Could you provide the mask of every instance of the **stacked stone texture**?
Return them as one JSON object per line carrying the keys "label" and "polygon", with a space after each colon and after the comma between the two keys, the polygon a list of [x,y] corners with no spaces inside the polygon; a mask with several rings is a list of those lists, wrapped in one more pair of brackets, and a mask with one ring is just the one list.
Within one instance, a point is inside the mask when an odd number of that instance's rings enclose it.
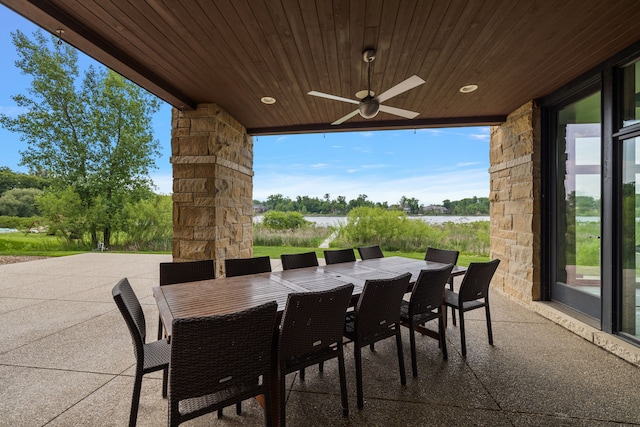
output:
{"label": "stacked stone texture", "polygon": [[491,127],[490,160],[490,215],[491,219],[490,232],[491,238],[490,247],[491,259],[498,258],[502,261],[491,285],[523,301],[540,300],[540,288],[540,181],[540,110],[534,102],[529,102],[510,114],[503,125]]}
{"label": "stacked stone texture", "polygon": [[224,258],[250,257],[253,253],[252,236],[253,142],[243,126],[215,104],[204,104],[191,111],[181,111],[173,109],[172,118],[171,161],[173,168],[173,261],[182,261],[204,259],[215,259],[216,277],[224,275]]}

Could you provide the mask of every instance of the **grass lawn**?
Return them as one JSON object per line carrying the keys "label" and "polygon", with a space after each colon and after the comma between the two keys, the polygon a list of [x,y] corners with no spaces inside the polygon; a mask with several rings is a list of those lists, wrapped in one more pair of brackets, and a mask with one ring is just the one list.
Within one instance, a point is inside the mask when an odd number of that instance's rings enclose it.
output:
{"label": "grass lawn", "polygon": [[[38,234],[27,234],[26,233],[4,233],[0,234],[0,255],[60,256],[64,256],[83,253],[87,251],[70,248],[69,249],[67,243],[57,237]],[[324,258],[323,249],[298,247],[254,246],[254,256],[268,256],[273,259],[279,259],[280,255],[284,253],[300,253],[304,252],[315,251],[319,258]],[[467,267],[470,262],[484,262],[489,260],[488,257],[465,255],[461,254],[458,261],[458,265]],[[417,259],[424,259],[424,253],[420,252],[397,252],[385,251],[385,256],[400,256]]]}

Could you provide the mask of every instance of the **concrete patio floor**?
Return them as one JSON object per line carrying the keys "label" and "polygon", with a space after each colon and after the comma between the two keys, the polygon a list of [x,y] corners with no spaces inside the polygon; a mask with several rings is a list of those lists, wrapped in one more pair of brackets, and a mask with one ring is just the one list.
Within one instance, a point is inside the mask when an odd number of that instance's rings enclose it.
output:
{"label": "concrete patio floor", "polygon": [[[288,376],[287,422],[289,426],[428,426],[432,425],[545,426],[551,425],[574,426],[640,425],[640,368],[497,292],[492,292],[492,315],[495,345],[488,346],[483,310],[468,312],[467,333],[468,356],[465,360],[460,353],[459,330],[449,322],[447,330],[449,361],[443,361],[435,339],[418,336],[419,377],[411,377],[408,332],[403,328],[407,386],[400,385],[394,340],[377,344],[375,352],[363,349],[365,409],[356,409],[353,347],[345,347],[350,410],[349,418],[341,418],[336,362],[327,363],[323,375],[310,368],[303,384],[295,374]],[[151,289],[158,284],[158,262],[171,261],[171,255],[136,255],[94,253],[0,266],[0,426],[127,426],[134,372],[134,358],[129,333],[111,297],[111,289],[121,277],[128,277],[144,308],[150,340],[156,337],[157,310]],[[161,397],[161,374],[144,377],[137,426],[161,426],[167,424],[167,401]],[[243,415],[236,416],[234,408],[228,408],[220,421],[213,414],[190,421],[186,425],[243,426],[263,425],[262,410],[254,400],[243,403]],[[587,326],[574,321],[561,322],[562,314],[541,303],[535,309],[588,337],[599,335]],[[636,352],[633,347],[614,342],[632,358]]]}

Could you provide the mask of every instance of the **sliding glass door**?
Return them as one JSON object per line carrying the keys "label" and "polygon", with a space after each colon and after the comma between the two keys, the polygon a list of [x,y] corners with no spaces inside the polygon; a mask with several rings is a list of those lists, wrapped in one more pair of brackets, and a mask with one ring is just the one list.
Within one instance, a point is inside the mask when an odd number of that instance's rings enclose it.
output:
{"label": "sliding glass door", "polygon": [[601,121],[600,92],[598,91],[557,110],[556,119],[556,147],[557,171],[554,221],[555,233],[555,280],[551,287],[551,298],[567,305],[596,319],[601,319],[601,261],[600,257],[601,245]]}

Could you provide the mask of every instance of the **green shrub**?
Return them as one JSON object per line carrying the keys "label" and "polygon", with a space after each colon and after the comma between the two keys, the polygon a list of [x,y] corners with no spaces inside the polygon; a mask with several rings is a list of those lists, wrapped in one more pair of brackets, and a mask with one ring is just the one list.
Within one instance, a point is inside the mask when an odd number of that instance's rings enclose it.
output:
{"label": "green shrub", "polygon": [[383,250],[390,251],[413,252],[423,252],[429,246],[445,249],[454,249],[464,253],[487,256],[489,252],[489,221],[484,221],[465,223],[457,223],[449,222],[442,224],[429,224],[418,219],[409,219],[403,211],[389,211],[381,208],[359,207],[349,212],[346,224],[340,226],[338,236],[331,243],[331,247],[352,247],[368,245],[380,245]]}
{"label": "green shrub", "polygon": [[305,220],[303,215],[298,212],[291,212],[269,211],[263,215],[263,217],[261,225],[270,230],[294,230],[308,226],[312,223]]}

